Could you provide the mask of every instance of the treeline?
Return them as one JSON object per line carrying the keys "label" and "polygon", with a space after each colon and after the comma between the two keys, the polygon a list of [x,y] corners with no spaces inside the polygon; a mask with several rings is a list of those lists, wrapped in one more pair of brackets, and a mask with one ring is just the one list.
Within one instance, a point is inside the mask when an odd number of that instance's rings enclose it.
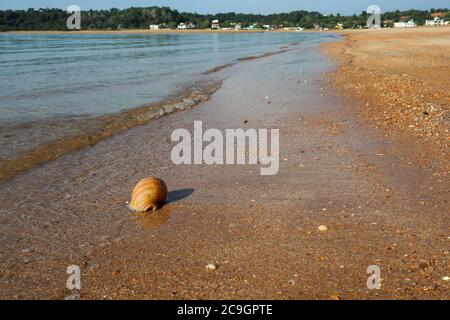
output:
{"label": "treeline", "polygon": [[[179,12],[168,7],[149,7],[145,8],[130,8],[122,10],[117,9],[81,11],[81,28],[86,30],[129,29],[148,29],[150,24],[164,25],[169,28],[175,28],[181,22],[194,24],[199,28],[209,28],[212,19],[219,19],[222,27],[228,27],[232,23],[241,23],[244,28],[252,24],[292,27],[312,28],[316,27],[327,28],[334,28],[338,22],[345,28],[356,28],[365,26],[368,16],[367,12],[363,12],[359,15],[348,16],[334,15],[323,15],[317,11],[312,12],[300,10],[287,13],[271,14],[267,15],[241,14],[232,12],[213,15],[208,15],[193,13]],[[66,11],[59,9],[31,9],[25,10],[0,10],[0,31],[37,30],[66,30],[66,21],[69,15]],[[382,20],[393,21],[398,21],[402,18],[414,19],[419,25],[424,23],[426,19],[432,19],[432,12],[445,12],[447,21],[450,17],[448,9],[432,9],[427,11],[415,10],[389,12],[382,15]]]}

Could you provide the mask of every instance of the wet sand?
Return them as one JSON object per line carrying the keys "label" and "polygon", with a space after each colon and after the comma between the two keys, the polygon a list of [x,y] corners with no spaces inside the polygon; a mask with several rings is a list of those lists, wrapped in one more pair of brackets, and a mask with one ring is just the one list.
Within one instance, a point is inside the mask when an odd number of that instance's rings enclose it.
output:
{"label": "wet sand", "polygon": [[[449,276],[449,179],[436,179],[435,172],[447,164],[446,159],[429,157],[425,165],[416,155],[416,140],[389,135],[368,123],[356,112],[349,112],[351,100],[340,96],[331,84],[330,73],[337,67],[317,48],[305,50],[299,49],[244,62],[218,71],[225,80],[209,101],[189,111],[181,111],[118,134],[93,146],[67,154],[1,184],[0,237],[0,298],[62,299],[71,293],[65,288],[67,266],[75,264],[81,267],[81,299],[411,299],[448,299],[449,285],[442,277]],[[170,159],[172,130],[179,128],[192,129],[195,120],[203,120],[203,128],[280,128],[280,173],[272,177],[259,175],[259,166],[174,166]],[[170,191],[168,204],[161,211],[146,215],[130,215],[126,205],[133,187],[141,178],[152,175],[165,179]],[[379,264],[382,274],[382,289],[367,290],[367,267]],[[208,263],[218,263],[216,272],[207,272],[205,268]],[[319,232],[319,225],[327,225],[328,232]],[[358,110],[360,99],[354,99],[354,110]]]}

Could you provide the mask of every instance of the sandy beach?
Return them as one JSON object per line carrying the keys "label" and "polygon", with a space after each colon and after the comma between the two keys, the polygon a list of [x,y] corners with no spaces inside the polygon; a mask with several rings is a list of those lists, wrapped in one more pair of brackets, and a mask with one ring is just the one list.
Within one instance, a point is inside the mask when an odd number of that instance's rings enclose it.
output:
{"label": "sandy beach", "polygon": [[[449,299],[449,282],[443,279],[449,276],[449,167],[448,140],[450,28],[404,31],[369,31],[350,33],[337,43],[305,49],[295,46],[279,54],[244,60],[214,73],[222,84],[197,106],[132,126],[92,145],[63,155],[30,170],[25,170],[0,184],[0,238],[0,299],[63,299],[71,293],[65,288],[68,265],[80,265],[82,284],[80,299]],[[171,162],[171,133],[178,128],[192,129],[194,121],[202,121],[204,128],[278,128],[280,132],[280,172],[274,176],[259,176],[260,165],[228,166],[189,165],[177,166]],[[139,179],[155,175],[166,181],[170,192],[167,205],[156,213],[132,214],[127,207],[132,189]],[[367,285],[367,267],[377,265],[381,267],[382,286],[380,290],[368,290]],[[205,267],[213,262],[218,268],[208,273]]]}
{"label": "sandy beach", "polygon": [[[391,136],[401,134],[402,138],[409,137],[425,150],[424,157],[429,157],[428,151],[442,159],[449,160],[450,125],[450,81],[448,77],[450,70],[450,28],[419,28],[412,30],[393,29],[377,31],[345,32],[345,40],[326,46],[325,51],[339,60],[340,70],[332,75],[334,86],[342,96],[361,99],[362,103],[356,106],[361,116]],[[450,168],[446,167],[444,175]],[[352,107],[356,107],[353,101]]]}

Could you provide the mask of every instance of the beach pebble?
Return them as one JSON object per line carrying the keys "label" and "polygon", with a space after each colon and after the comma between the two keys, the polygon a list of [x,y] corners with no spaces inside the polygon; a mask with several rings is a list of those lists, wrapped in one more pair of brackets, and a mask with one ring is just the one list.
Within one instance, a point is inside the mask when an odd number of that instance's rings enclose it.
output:
{"label": "beach pebble", "polygon": [[207,263],[206,269],[208,272],[212,272],[216,271],[218,266],[216,265],[218,264],[212,263],[208,264]]}
{"label": "beach pebble", "polygon": [[419,268],[421,269],[425,269],[431,266],[431,262],[429,261],[421,260],[419,263]]}
{"label": "beach pebble", "polygon": [[443,281],[447,281],[446,282],[450,281],[450,277],[448,276],[444,276],[443,279]]}
{"label": "beach pebble", "polygon": [[328,227],[324,225],[320,225],[318,228],[319,231],[324,232],[326,232],[330,229]]}

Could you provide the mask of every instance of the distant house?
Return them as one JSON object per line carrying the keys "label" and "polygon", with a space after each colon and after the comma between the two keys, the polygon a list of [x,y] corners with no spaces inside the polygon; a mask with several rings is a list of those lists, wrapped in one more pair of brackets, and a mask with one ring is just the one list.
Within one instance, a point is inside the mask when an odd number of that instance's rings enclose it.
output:
{"label": "distant house", "polygon": [[416,22],[415,24],[414,20],[410,19],[412,20],[409,20],[406,24],[406,28],[412,28],[416,27]]}
{"label": "distant house", "polygon": [[335,29],[339,29],[339,30],[343,29],[343,24],[341,23],[337,23],[335,27]]}
{"label": "distant house", "polygon": [[242,24],[240,23],[236,23],[232,22],[234,23],[230,23],[231,29],[236,30],[241,30],[242,28]]}
{"label": "distant house", "polygon": [[251,30],[259,30],[263,28],[264,27],[260,24],[261,23],[255,22],[253,23],[246,28],[246,29]]}
{"label": "distant house", "polygon": [[395,22],[394,24],[394,28],[412,28],[416,27],[416,22],[415,24],[414,20],[410,20],[407,22]]}
{"label": "distant house", "polygon": [[435,20],[426,20],[425,23],[426,26],[442,26],[447,25],[450,23],[447,21],[445,21],[436,16],[434,19]]}
{"label": "distant house", "polygon": [[150,25],[149,28],[151,30],[159,30],[160,28],[160,26],[158,25]]}
{"label": "distant house", "polygon": [[178,23],[177,29],[180,30],[185,30],[187,29],[187,25],[184,23],[180,23],[179,25]]}
{"label": "distant house", "polygon": [[211,29],[219,29],[220,27],[219,20],[215,19],[217,20],[212,20],[211,27]]}

